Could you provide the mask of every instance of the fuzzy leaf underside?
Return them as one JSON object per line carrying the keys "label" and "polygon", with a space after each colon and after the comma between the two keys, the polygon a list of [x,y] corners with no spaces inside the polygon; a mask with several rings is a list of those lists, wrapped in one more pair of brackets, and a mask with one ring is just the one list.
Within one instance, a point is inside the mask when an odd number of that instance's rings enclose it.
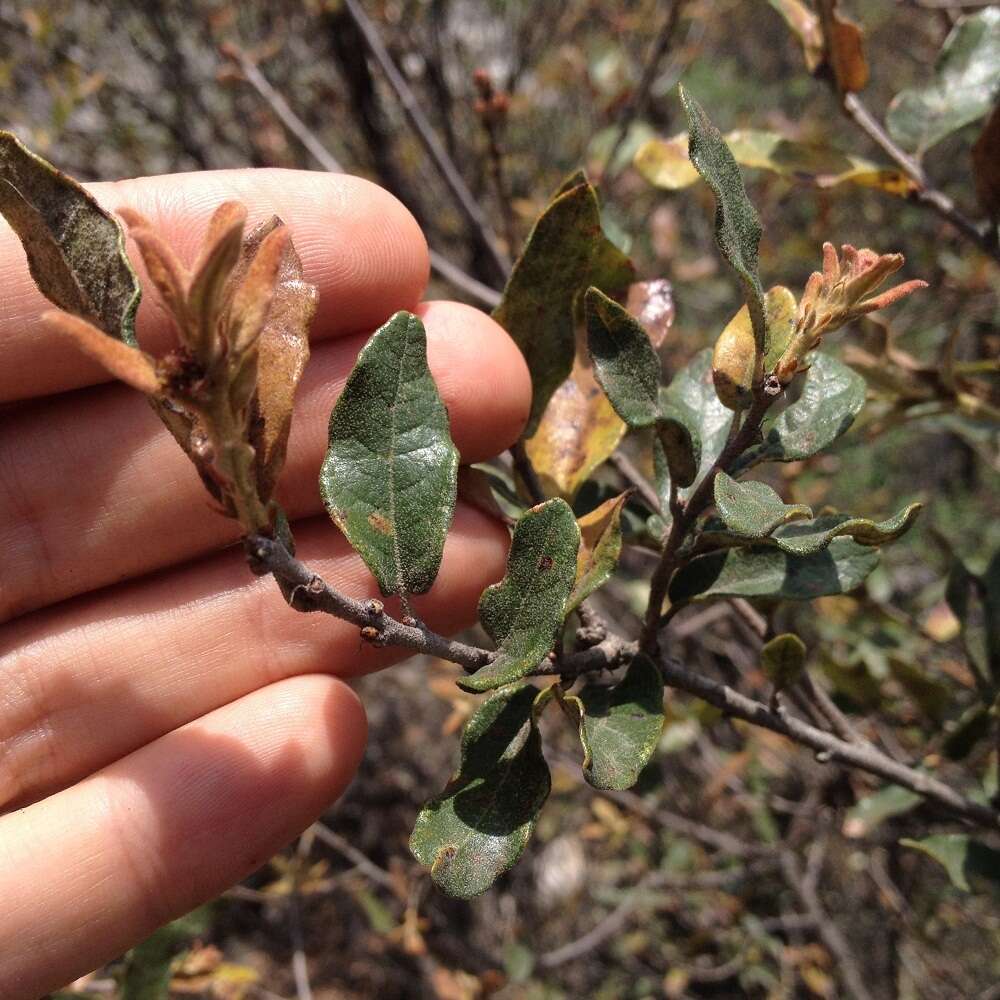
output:
{"label": "fuzzy leaf underside", "polygon": [[581,542],[578,553],[576,578],[573,589],[567,604],[567,613],[575,609],[591,594],[605,583],[614,572],[622,547],[621,517],[624,506],[632,493],[626,492],[610,498],[589,513],[577,519],[581,535]]}
{"label": "fuzzy leaf underside", "polygon": [[458,453],[450,437],[448,415],[427,364],[425,330],[419,318],[401,311],[375,332],[362,351],[329,420],[329,446],[320,474],[320,491],[329,514],[370,568],[384,595],[426,592],[436,578],[456,502]]}
{"label": "fuzzy leaf underside", "polygon": [[767,598],[793,600],[811,600],[819,597],[847,593],[859,586],[878,563],[878,549],[859,545],[849,538],[836,538],[826,549],[808,556],[794,556],[767,545],[726,549],[696,557],[674,575],[669,588],[670,601],[675,602],[727,597]]}
{"label": "fuzzy leaf underside", "polygon": [[607,238],[601,229],[600,210],[596,190],[578,173],[566,182],[535,224],[506,284],[501,303],[492,316],[505,329],[524,354],[532,379],[532,406],[524,437],[531,437],[553,392],[568,377],[572,369],[575,350],[576,302],[591,284],[612,295],[622,293],[635,277],[631,262]]}
{"label": "fuzzy leaf underside", "polygon": [[636,428],[651,425],[658,416],[658,395],[661,365],[646,331],[626,309],[594,287],[590,288],[585,295],[585,312],[588,336],[588,344],[596,378],[618,415],[629,427]]}
{"label": "fuzzy leaf underside", "polygon": [[893,98],[886,116],[886,124],[891,135],[906,148],[923,152],[963,126],[986,115],[1000,91],[1000,9],[992,7],[961,19],[950,32],[936,60],[933,76],[927,83],[903,90]]}
{"label": "fuzzy leaf underside", "polygon": [[541,740],[532,716],[537,689],[526,683],[502,689],[486,701],[469,721],[462,736],[460,768],[442,794],[424,806],[416,821],[409,845],[418,861],[430,867],[433,880],[449,896],[468,899],[487,890],[497,877],[516,863],[531,835],[538,814],[550,791],[550,774],[541,749]]}
{"label": "fuzzy leaf underside", "polygon": [[759,350],[767,351],[764,295],[758,273],[758,255],[762,229],[759,217],[747,195],[739,167],[721,134],[700,105],[681,86],[680,95],[688,121],[689,133],[688,152],[691,161],[716,196],[715,236],[722,255],[736,272],[742,285]]}
{"label": "fuzzy leaf underside", "polygon": [[898,539],[911,527],[922,508],[920,502],[909,505],[893,516],[880,522],[865,518],[840,514],[822,515],[812,520],[785,524],[774,531],[772,536],[778,547],[789,554],[805,556],[818,552],[829,546],[836,537],[849,537],[861,545],[878,546]]}
{"label": "fuzzy leaf underside", "polygon": [[577,696],[581,713],[580,738],[585,752],[584,773],[587,781],[597,789],[622,791],[632,787],[656,750],[665,721],[663,703],[664,685],[659,671],[651,660],[640,654],[633,659],[621,681],[613,686],[586,685]]}
{"label": "fuzzy leaf underside", "polygon": [[138,280],[125,252],[124,234],[118,220],[104,210],[82,186],[30,151],[11,133],[0,130],[0,210],[21,241],[27,255],[30,273],[43,294],[58,307],[86,320],[116,339],[135,347],[134,321],[141,294]]}
{"label": "fuzzy leaf underside", "polygon": [[738,482],[720,470],[714,482],[714,496],[717,509],[728,530],[739,537],[758,540],[768,537],[779,527],[792,520],[812,517],[812,510],[807,506],[799,504],[787,505],[771,487],[761,482]]}
{"label": "fuzzy leaf underside", "polygon": [[810,367],[803,380],[800,397],[786,408],[765,432],[763,442],[747,451],[736,464],[738,472],[762,461],[794,461],[807,458],[825,449],[849,429],[865,402],[866,385],[864,379],[850,368],[829,355],[817,353],[810,358]]}
{"label": "fuzzy leaf underside", "polygon": [[772,638],[761,648],[760,655],[761,666],[764,673],[778,690],[788,687],[800,677],[806,662],[806,647],[797,635],[790,633],[782,633]]}
{"label": "fuzzy leaf underside", "polygon": [[499,647],[494,659],[471,675],[459,679],[458,684],[466,690],[480,692],[519,680],[539,665],[552,649],[567,612],[567,604],[576,579],[580,529],[569,505],[558,497],[528,510],[515,526],[504,580],[485,589],[479,601],[479,614],[482,625]]}

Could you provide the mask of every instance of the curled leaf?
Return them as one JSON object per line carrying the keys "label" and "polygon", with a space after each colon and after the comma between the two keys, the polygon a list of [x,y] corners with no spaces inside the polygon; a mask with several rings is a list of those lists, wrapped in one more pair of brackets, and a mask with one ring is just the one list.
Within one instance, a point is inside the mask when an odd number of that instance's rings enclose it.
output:
{"label": "curled leaf", "polygon": [[577,519],[581,537],[581,543],[578,551],[576,576],[572,592],[567,603],[567,613],[575,609],[591,594],[606,582],[614,572],[622,547],[621,515],[625,504],[631,495],[631,490],[610,498],[585,515]]}
{"label": "curled leaf", "polygon": [[563,500],[556,498],[528,510],[516,524],[504,579],[486,588],[480,598],[479,612],[482,625],[499,647],[493,660],[471,675],[458,679],[459,686],[470,691],[484,691],[519,680],[536,668],[552,649],[567,613],[567,604],[576,579],[580,531],[571,509]]}
{"label": "curled leaf", "polygon": [[761,482],[738,482],[720,470],[714,481],[714,496],[717,509],[729,531],[738,536],[749,539],[758,540],[768,537],[779,527],[793,520],[812,517],[812,512],[809,507],[801,504],[787,505],[771,487]]}
{"label": "curled leaf", "polygon": [[779,548],[792,554],[805,555],[820,551],[838,537],[849,537],[861,545],[878,546],[895,540],[909,530],[922,508],[922,503],[912,503],[892,517],[880,522],[875,522],[869,519],[844,515],[823,515],[813,520],[800,521],[778,528],[772,536]]}
{"label": "curled leaf", "polygon": [[24,147],[13,134],[0,130],[0,211],[16,232],[26,252],[32,277],[43,294],[55,305],[129,345],[135,345],[134,322],[142,290],[126,254],[121,226],[82,186]]}
{"label": "curled leaf", "polygon": [[445,539],[454,512],[457,484],[458,453],[450,437],[448,415],[427,364],[425,328],[417,316],[399,311],[372,335],[360,354],[329,421],[329,446],[320,472],[320,491],[329,514],[370,568],[384,594],[422,593],[432,585],[440,565]]}
{"label": "curled leaf", "polygon": [[409,846],[418,861],[430,867],[433,880],[449,896],[466,899],[484,892],[500,875],[515,864],[529,840],[539,812],[549,793],[551,782],[534,716],[537,689],[525,683],[500,689],[478,709],[463,731],[460,767],[443,793],[423,807],[417,818]]}

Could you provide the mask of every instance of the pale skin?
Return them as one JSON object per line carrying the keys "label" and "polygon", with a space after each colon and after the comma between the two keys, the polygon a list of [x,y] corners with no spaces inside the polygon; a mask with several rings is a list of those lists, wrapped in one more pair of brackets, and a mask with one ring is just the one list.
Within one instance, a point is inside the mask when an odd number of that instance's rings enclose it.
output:
{"label": "pale skin", "polygon": [[[365,711],[344,680],[401,658],[395,651],[360,647],[357,628],[326,616],[298,614],[286,606],[272,580],[251,577],[238,546],[239,527],[214,512],[188,461],[138,393],[116,383],[37,318],[49,306],[34,287],[16,237],[0,225],[0,740],[0,997],[32,1000],[113,958],[163,924],[241,880],[304,829],[343,792],[364,753]],[[186,263],[191,263],[213,208],[230,197],[248,204],[250,226],[277,212],[289,225],[309,279],[321,289],[311,358],[299,395],[281,496],[293,520],[300,556],[333,585],[356,597],[377,596],[376,584],[322,512],[316,483],[330,410],[367,335],[397,309],[415,309],[426,321],[430,364],[450,413],[452,433],[465,463],[492,457],[516,440],[528,412],[531,385],[521,355],[505,333],[482,312],[452,302],[421,303],[428,275],[427,247],[412,217],[390,194],[360,179],[324,174],[261,170],[179,175],[92,186],[107,209],[128,205],[149,216]],[[434,630],[448,633],[473,622],[480,590],[502,576],[508,540],[506,529],[460,502],[436,584],[413,605]],[[147,287],[139,319],[140,340],[154,352],[170,340],[166,316]]]}

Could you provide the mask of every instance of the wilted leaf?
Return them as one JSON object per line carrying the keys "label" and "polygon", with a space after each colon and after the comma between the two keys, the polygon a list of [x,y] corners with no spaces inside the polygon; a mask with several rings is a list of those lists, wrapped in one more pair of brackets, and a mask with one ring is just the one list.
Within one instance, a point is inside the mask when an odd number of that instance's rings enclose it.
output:
{"label": "wilted leaf", "polygon": [[994,108],[972,149],[972,155],[974,178],[978,199],[985,213],[995,221],[1000,215],[1000,102]]}
{"label": "wilted leaf", "polygon": [[936,60],[933,77],[927,84],[907,89],[896,95],[888,109],[886,121],[889,132],[903,146],[921,152],[931,147],[956,130],[986,114],[1000,90],[1000,8],[989,7],[977,13],[961,18],[949,34]]}
{"label": "wilted leaf", "polygon": [[1000,853],[965,834],[938,834],[918,840],[903,838],[898,842],[903,846],[914,848],[926,854],[944,867],[952,883],[961,890],[968,892],[973,890],[968,879],[988,879],[994,882],[1000,882]]}
{"label": "wilted leaf", "polygon": [[417,817],[409,848],[420,862],[429,866],[435,883],[450,896],[468,899],[485,891],[498,876],[514,865],[524,850],[550,789],[550,774],[541,751],[540,737],[532,716],[537,689],[522,683],[497,692],[481,706],[463,730],[460,767],[442,795],[425,805]]}
{"label": "wilted leaf", "polygon": [[792,554],[807,555],[827,547],[835,537],[850,537],[861,545],[878,546],[895,540],[909,530],[922,508],[922,503],[912,503],[892,517],[880,522],[875,522],[869,519],[841,514],[822,515],[812,520],[786,525],[774,532],[773,537],[779,548]]}
{"label": "wilted leaf", "polygon": [[633,659],[621,681],[613,686],[586,685],[578,694],[578,704],[581,712],[580,737],[585,756],[583,767],[586,780],[596,788],[608,790],[625,790],[633,786],[655,751],[664,726],[663,683],[659,670],[651,660],[640,654]]}
{"label": "wilted leaf", "polygon": [[765,674],[777,690],[783,690],[796,682],[805,668],[806,658],[806,646],[798,636],[791,633],[784,633],[776,636],[763,645],[760,654],[761,666]]}
{"label": "wilted leaf", "polygon": [[638,320],[646,332],[654,349],[661,346],[674,321],[675,309],[671,282],[661,278],[632,283],[629,287],[626,302],[626,310]]}
{"label": "wilted leaf", "polygon": [[83,187],[39,157],[27,150],[13,134],[0,130],[0,211],[19,237],[27,255],[30,273],[43,294],[58,307],[86,320],[113,337],[135,347],[134,321],[141,294],[138,280],[125,253],[124,234],[118,221],[103,209]]}
{"label": "wilted leaf", "polygon": [[330,418],[329,446],[320,474],[320,491],[329,514],[370,568],[384,594],[421,593],[429,588],[437,575],[456,500],[458,453],[450,438],[448,415],[427,364],[425,330],[419,318],[401,311],[375,332],[362,350]]}
{"label": "wilted leaf", "polygon": [[700,480],[712,465],[724,447],[733,415],[718,399],[712,379],[712,348],[706,348],[697,354],[674,378],[668,387],[660,390],[660,407],[662,413],[679,419],[689,430],[700,445],[700,462],[696,479]]}
{"label": "wilted leaf", "polygon": [[[318,301],[318,288],[304,280],[300,259],[290,240],[283,245],[269,307],[258,337],[257,392],[254,404],[255,414],[249,425],[257,431],[251,442],[255,447],[258,488],[262,501],[271,498],[283,465],[291,423],[295,392],[309,357],[309,329]],[[244,240],[239,263],[230,280],[234,292],[244,280],[249,267],[265,238],[283,223],[275,217],[254,229]]]}
{"label": "wilted leaf", "polygon": [[622,541],[621,517],[624,506],[631,494],[631,490],[609,499],[587,514],[577,519],[581,536],[574,587],[567,603],[567,613],[575,609],[592,593],[605,583],[613,574],[621,551]]}
{"label": "wilted leaf", "polygon": [[846,812],[843,828],[845,836],[855,838],[867,836],[886,820],[909,811],[924,800],[919,794],[897,785],[889,785],[860,800]]}
{"label": "wilted leaf", "polygon": [[688,119],[689,133],[689,154],[691,161],[714,192],[716,199],[715,234],[721,253],[739,275],[750,314],[759,353],[764,354],[767,349],[763,293],[758,273],[758,250],[762,232],[760,220],[747,195],[739,168],[720,133],[697,102],[681,86],[680,95]]}
{"label": "wilted leaf", "polygon": [[661,366],[646,331],[626,309],[594,288],[590,288],[584,297],[589,349],[596,378],[620,418],[633,428],[647,426],[655,421],[658,413],[658,395]]}
{"label": "wilted leaf", "polygon": [[803,381],[800,398],[788,406],[765,432],[763,442],[745,452],[735,467],[741,470],[763,461],[794,461],[804,459],[825,449],[847,431],[864,405],[866,388],[864,378],[831,356],[816,352],[811,356],[809,369]]}
{"label": "wilted leaf", "polygon": [[761,482],[738,482],[720,470],[714,481],[714,500],[719,513],[729,531],[740,537],[757,540],[767,538],[778,527],[792,520],[812,517],[812,511],[807,505],[786,505],[771,487]]}
{"label": "wilted leaf", "polygon": [[860,91],[867,84],[869,72],[864,53],[864,37],[862,29],[839,11],[839,0],[819,0],[819,10],[824,49],[824,61],[831,71],[838,90],[842,94]]}
{"label": "wilted leaf", "polygon": [[[737,163],[745,167],[765,170],[794,181],[826,189],[847,183],[881,190],[894,195],[905,196],[917,188],[915,182],[900,169],[877,164],[823,143],[798,141],[769,130],[744,129],[728,132],[724,138]],[[668,139],[651,139],[638,149],[634,165],[648,182],[666,190],[680,190],[694,184],[699,176],[687,157],[687,133],[683,133]]]}
{"label": "wilted leaf", "polygon": [[635,274],[630,261],[607,238],[602,231],[596,190],[584,181],[560,191],[537,221],[505,287],[503,299],[492,315],[516,342],[527,360],[532,380],[532,409],[524,436],[532,435],[553,392],[570,374],[574,362],[576,300],[591,284],[612,295],[624,291]]}
{"label": "wilted leaf", "polygon": [[575,582],[581,534],[571,509],[563,500],[556,498],[528,510],[515,527],[504,580],[485,589],[479,600],[480,622],[499,647],[494,659],[473,674],[458,680],[459,686],[468,691],[485,691],[520,679],[537,667],[552,649],[567,612],[567,603]]}
{"label": "wilted leaf", "polygon": [[571,500],[594,470],[614,452],[626,432],[626,426],[616,413],[594,376],[592,363],[586,353],[578,352],[569,378],[558,387],[551,397],[534,434],[525,443],[526,452],[546,492]]}
{"label": "wilted leaf", "polygon": [[671,602],[727,597],[771,598],[793,600],[810,600],[818,597],[846,593],[858,587],[878,563],[877,549],[861,546],[849,539],[835,539],[828,548],[808,556],[794,556],[769,546],[726,549],[696,557],[674,575],[668,592]]}

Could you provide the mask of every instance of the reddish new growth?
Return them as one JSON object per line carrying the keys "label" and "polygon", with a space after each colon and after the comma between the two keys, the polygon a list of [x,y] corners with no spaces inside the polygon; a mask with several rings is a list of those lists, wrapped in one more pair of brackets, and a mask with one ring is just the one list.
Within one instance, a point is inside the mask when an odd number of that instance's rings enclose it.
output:
{"label": "reddish new growth", "polygon": [[924,280],[914,279],[888,289],[877,295],[871,294],[904,264],[903,254],[880,254],[870,249],[858,250],[850,245],[842,245],[842,261],[831,243],[823,244],[823,272],[814,272],[808,280],[799,305],[795,331],[775,371],[782,383],[787,383],[800,368],[801,361],[807,353],[818,346],[823,336],[862,316],[893,304],[911,293],[928,286]]}

